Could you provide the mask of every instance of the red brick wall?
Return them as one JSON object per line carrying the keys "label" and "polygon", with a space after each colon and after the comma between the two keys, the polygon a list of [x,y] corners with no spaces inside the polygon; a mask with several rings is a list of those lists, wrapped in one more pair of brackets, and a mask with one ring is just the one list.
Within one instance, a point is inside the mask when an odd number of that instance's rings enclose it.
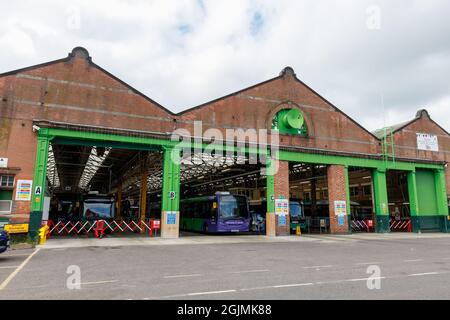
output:
{"label": "red brick wall", "polygon": [[[202,120],[205,128],[211,127],[222,128],[224,132],[226,128],[231,127],[266,129],[271,127],[271,120],[278,109],[295,107],[302,111],[308,124],[309,138],[284,135],[279,142],[283,145],[325,149],[330,150],[369,153],[379,153],[379,141],[364,130],[306,86],[300,82],[292,75],[286,74],[284,76],[273,80],[231,96],[210,103],[182,114],[179,120]],[[191,128],[191,124],[178,124],[185,128]]]}
{"label": "red brick wall", "polygon": [[[436,160],[450,162],[450,137],[446,131],[441,128],[432,121],[427,113],[421,112],[421,117],[395,134],[394,138],[395,142],[395,152],[397,157],[401,157],[428,160]],[[427,133],[437,135],[439,146],[439,152],[417,150],[417,140],[416,133]],[[450,170],[446,168],[447,193],[450,194]]]}
{"label": "red brick wall", "polygon": [[334,201],[346,201],[346,189],[345,170],[345,166],[332,165],[327,168],[329,204],[330,228],[331,233],[348,233],[348,218],[346,214],[344,224],[343,226],[339,226],[338,222],[338,218],[335,213]]}
{"label": "red brick wall", "polygon": [[[289,199],[289,162],[285,161],[278,161],[278,170],[274,176],[274,191],[275,199]],[[277,216],[275,221],[276,225],[276,235],[289,235],[290,231],[290,226],[289,228],[290,223],[289,216],[287,216],[286,226],[279,226]]]}

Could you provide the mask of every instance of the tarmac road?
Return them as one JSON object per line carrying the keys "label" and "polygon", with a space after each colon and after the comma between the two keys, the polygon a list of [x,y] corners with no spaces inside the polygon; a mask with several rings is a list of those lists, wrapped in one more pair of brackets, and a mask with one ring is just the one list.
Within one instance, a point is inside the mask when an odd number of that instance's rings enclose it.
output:
{"label": "tarmac road", "polygon": [[[142,244],[130,245],[126,242],[99,242],[100,246],[85,245],[63,246],[54,241],[51,245],[29,250],[15,250],[0,255],[0,299],[248,299],[253,300],[276,299],[450,299],[450,239],[448,235],[437,234],[424,237],[387,235],[383,236],[306,236],[297,241],[290,238],[273,241],[244,238],[222,243],[220,237],[212,237],[210,243],[205,236],[197,243],[192,243],[192,237],[165,245],[163,242],[150,245]],[[79,289],[69,289],[66,283],[73,286],[79,284]],[[80,270],[80,278],[73,277],[75,271]]]}

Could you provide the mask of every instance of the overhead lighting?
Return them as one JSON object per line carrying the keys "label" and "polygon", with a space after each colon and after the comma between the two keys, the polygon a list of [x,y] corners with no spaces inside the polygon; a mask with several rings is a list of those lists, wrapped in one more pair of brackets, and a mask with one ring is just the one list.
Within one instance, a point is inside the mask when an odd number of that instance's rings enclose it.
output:
{"label": "overhead lighting", "polygon": [[47,173],[47,177],[51,185],[56,188],[60,186],[59,174],[57,168],[53,150],[52,146],[50,143],[48,152]]}
{"label": "overhead lighting", "polygon": [[102,150],[102,154],[100,157],[97,152],[97,148],[94,146],[91,150],[91,152],[87,161],[80,179],[79,186],[80,188],[85,189],[89,184],[91,180],[101,166],[111,150],[111,148],[105,148],[104,153]]}

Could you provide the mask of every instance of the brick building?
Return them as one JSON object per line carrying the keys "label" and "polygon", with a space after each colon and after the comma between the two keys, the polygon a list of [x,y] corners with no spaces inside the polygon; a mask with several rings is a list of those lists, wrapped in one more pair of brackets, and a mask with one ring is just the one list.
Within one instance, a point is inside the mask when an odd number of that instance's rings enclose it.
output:
{"label": "brick building", "polygon": [[[267,199],[267,235],[287,234],[289,221],[282,226],[276,213],[276,200],[296,196],[304,199],[308,192],[316,211],[317,188],[326,190],[329,230],[334,233],[351,232],[351,183],[356,179],[358,185],[368,185],[367,200],[377,230],[384,233],[390,230],[390,220],[399,210],[392,199],[398,194],[404,194],[398,203],[407,208],[404,215],[411,220],[414,231],[436,230],[447,231],[449,176],[447,165],[450,155],[450,134],[432,120],[425,110],[420,110],[412,121],[371,133],[297,78],[292,68],[287,67],[276,77],[253,86],[176,114],[165,108],[94,63],[85,48],[76,47],[66,58],[0,74],[0,167],[0,219],[12,222],[29,222],[33,233],[41,222],[45,196],[79,194],[94,189],[115,197],[117,211],[121,213],[121,200],[129,190],[137,187],[140,217],[145,219],[158,191],[161,203],[162,235],[166,237],[178,237],[179,203],[183,193],[192,194],[209,186],[212,193],[215,181],[238,181],[228,189],[251,188]],[[277,161],[278,172],[266,176],[262,174],[252,180],[243,176],[255,168],[235,163],[214,170],[171,163],[169,154],[177,149],[176,141],[171,140],[171,133],[178,129],[191,134],[183,140],[191,144],[207,145],[207,138],[199,142],[193,126],[201,120],[201,135],[214,128],[227,138],[227,130],[240,129],[247,134],[242,142],[235,138],[230,148],[236,151],[240,142],[246,146],[245,156],[251,157],[250,146],[257,136],[249,134],[253,129],[279,133],[279,150],[273,153],[268,168]],[[101,162],[93,171],[85,170],[92,158]],[[212,183],[204,184],[198,170],[208,174]],[[175,227],[166,220],[168,212],[176,214]],[[271,153],[269,142],[263,154]],[[244,180],[241,187],[238,176]],[[129,198],[135,197],[130,190]],[[230,171],[240,175],[226,174]]]}

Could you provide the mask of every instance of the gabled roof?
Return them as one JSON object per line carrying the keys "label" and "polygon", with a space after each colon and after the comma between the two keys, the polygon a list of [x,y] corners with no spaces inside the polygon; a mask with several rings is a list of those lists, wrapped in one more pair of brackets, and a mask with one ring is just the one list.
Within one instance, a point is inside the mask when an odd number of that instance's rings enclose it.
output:
{"label": "gabled roof", "polygon": [[[67,57],[23,68],[18,69],[0,74],[0,77],[14,75],[19,73],[36,69],[59,63],[71,61],[74,57],[82,58],[86,60],[92,67],[96,68],[115,80],[146,100],[157,106],[169,114],[175,116],[180,116],[189,112],[206,106],[218,101],[226,99],[230,97],[238,95],[243,92],[282,78],[286,76],[292,76],[295,80],[337,111],[342,114],[360,128],[371,136],[378,140],[382,139],[384,136],[385,128],[371,132],[365,128],[352,118],[345,113],[332,103],[326,99],[309,86],[299,79],[297,77],[292,67],[285,67],[278,76],[251,86],[193,107],[184,110],[178,113],[174,113],[160,104],[125,82],[93,62],[87,50],[82,47],[75,47]],[[394,132],[401,130],[405,127],[416,121],[426,114],[429,119],[445,132],[450,135],[448,132],[430,118],[428,112],[425,110],[420,110],[417,114],[415,119],[389,127],[388,128]]]}
{"label": "gabled roof", "polygon": [[286,76],[291,76],[299,83],[309,90],[319,98],[336,110],[338,112],[342,114],[352,122],[360,128],[371,136],[378,140],[379,138],[371,132],[365,128],[352,118],[341,110],[339,108],[322,96],[309,86],[299,79],[297,77],[293,68],[289,66],[283,69],[278,76],[251,86],[229,94],[215,99],[205,103],[186,109],[177,115],[182,115],[186,113],[206,106],[216,102],[222,100],[238,95],[246,91],[282,78]]}
{"label": "gabled roof", "polygon": [[171,115],[176,115],[174,113],[155,101],[125,82],[101,67],[93,62],[86,48],[80,47],[75,47],[68,55],[66,58],[59,59],[35,65],[6,72],[0,74],[0,77],[15,75],[24,72],[33,70],[52,65],[60,63],[69,62],[76,57],[84,59],[89,63],[89,65],[99,70],[107,75],[116,81],[120,83],[136,94],[142,97],[153,104],[162,109],[166,112]]}
{"label": "gabled roof", "polygon": [[411,120],[397,124],[384,128],[378,129],[373,132],[379,139],[383,139],[386,134],[390,134],[390,133],[394,134],[402,130],[408,126],[423,118],[426,118],[442,130],[448,135],[450,136],[450,134],[446,130],[433,120],[431,118],[427,110],[426,109],[422,109],[418,111],[417,112],[415,118]]}

